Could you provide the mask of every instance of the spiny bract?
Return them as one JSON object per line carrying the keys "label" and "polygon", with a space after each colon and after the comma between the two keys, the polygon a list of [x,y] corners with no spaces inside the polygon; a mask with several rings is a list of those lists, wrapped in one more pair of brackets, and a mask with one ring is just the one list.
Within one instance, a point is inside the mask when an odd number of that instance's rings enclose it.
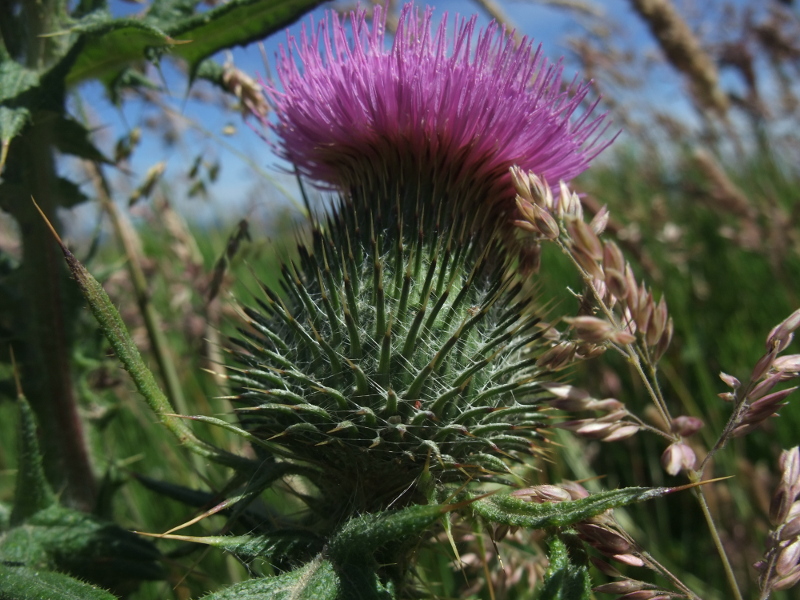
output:
{"label": "spiny bract", "polygon": [[300,245],[300,261],[283,266],[281,292],[263,285],[264,296],[257,309],[244,308],[250,327],[240,329],[234,354],[241,367],[231,369],[231,378],[240,385],[241,419],[249,431],[273,445],[277,454],[319,467],[319,478],[313,482],[329,496],[340,490],[357,509],[372,510],[389,504],[406,492],[413,499],[417,480],[424,472],[440,482],[495,477],[508,469],[502,458],[537,451],[543,423],[541,400],[547,396],[538,381],[536,342],[543,333],[530,290],[514,275],[512,265],[496,247],[463,232],[475,230],[474,215],[466,215],[405,182],[393,189],[344,195],[330,218],[313,222],[311,243]]}

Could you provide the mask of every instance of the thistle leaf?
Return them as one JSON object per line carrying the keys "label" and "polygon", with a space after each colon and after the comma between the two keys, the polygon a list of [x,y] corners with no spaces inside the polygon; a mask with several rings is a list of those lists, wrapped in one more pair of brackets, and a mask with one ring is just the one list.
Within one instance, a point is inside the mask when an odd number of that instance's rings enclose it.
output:
{"label": "thistle leaf", "polygon": [[[157,561],[160,557],[158,550],[148,541],[110,522],[84,513],[55,505],[34,514],[21,525],[12,528],[4,535],[0,544],[0,563],[22,565],[34,569],[63,571],[99,584],[114,585],[123,580],[134,579],[153,580],[162,578],[163,574]],[[17,598],[0,593],[0,598]]]}
{"label": "thistle leaf", "polygon": [[189,62],[190,77],[194,77],[197,68],[202,60],[221,50],[260,40],[272,33],[286,27],[322,1],[320,0],[233,0],[201,13],[197,13],[187,18],[177,18],[162,11],[156,19],[149,15],[146,22],[162,29],[176,41],[192,42],[173,47],[174,53]]}
{"label": "thistle leaf", "polygon": [[133,380],[137,389],[166,427],[192,452],[210,460],[233,467],[240,466],[248,461],[225,452],[199,440],[180,417],[175,415],[168,399],[158,385],[152,373],[142,359],[138,349],[129,334],[118,312],[103,288],[64,244],[43,213],[42,217],[50,228],[63,253],[69,269],[80,289],[99,325],[101,330],[109,341],[116,355]]}
{"label": "thistle leaf", "polygon": [[444,514],[450,510],[449,506],[431,505],[416,505],[401,510],[385,511],[356,517],[347,522],[337,534],[333,537],[328,546],[328,552],[336,564],[347,564],[357,557],[369,556],[378,549],[389,544],[396,545],[419,536]]}
{"label": "thistle leaf", "polygon": [[0,598],[18,600],[116,600],[116,597],[108,592],[60,573],[51,572],[19,566],[6,566],[0,563]]}
{"label": "thistle leaf", "polygon": [[236,584],[203,597],[202,600],[262,600],[266,598],[273,600],[337,600],[340,596],[340,581],[330,561],[318,557],[313,561],[298,569],[278,576],[251,580]]}
{"label": "thistle leaf", "polygon": [[493,495],[473,502],[470,507],[474,514],[492,523],[531,529],[542,529],[548,527],[565,527],[585,520],[611,509],[663,496],[685,488],[654,488],[632,487],[597,493],[575,501],[539,503],[529,502],[506,493]]}
{"label": "thistle leaf", "polygon": [[[553,536],[549,541],[549,567],[544,577],[544,581],[538,600],[588,600],[592,598],[591,581],[580,541],[575,539],[576,543],[569,548],[561,536]],[[575,560],[576,553],[583,561]]]}
{"label": "thistle leaf", "polygon": [[158,536],[163,539],[169,539],[213,546],[235,555],[242,560],[249,561],[259,558],[266,559],[272,562],[286,558],[291,558],[301,552],[306,552],[313,547],[318,553],[322,546],[322,541],[316,536],[304,530],[286,530],[263,535],[225,536],[207,536],[201,537],[167,534]]}
{"label": "thistle leaf", "polygon": [[138,19],[114,19],[104,11],[102,15],[96,13],[86,19],[86,23],[77,25],[73,31],[82,35],[78,44],[82,45],[66,77],[66,85],[71,86],[91,78],[97,78],[108,87],[132,62],[145,60],[152,48],[164,48],[177,43],[162,30]]}
{"label": "thistle leaf", "polygon": [[14,503],[10,520],[11,526],[20,524],[37,512],[55,505],[56,499],[46,479],[42,464],[42,458],[37,439],[35,417],[26,399],[21,396],[18,400],[20,417],[19,424],[19,460]]}

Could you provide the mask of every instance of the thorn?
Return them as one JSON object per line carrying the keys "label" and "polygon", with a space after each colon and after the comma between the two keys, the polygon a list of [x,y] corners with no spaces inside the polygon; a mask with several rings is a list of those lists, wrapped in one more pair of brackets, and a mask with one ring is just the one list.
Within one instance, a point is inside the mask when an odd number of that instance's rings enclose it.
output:
{"label": "thorn", "polygon": [[16,364],[14,351],[13,346],[9,345],[9,350],[12,368],[15,383],[17,394],[17,398],[23,398],[24,396],[19,375],[19,371]]}
{"label": "thorn", "polygon": [[31,200],[47,226],[61,248],[64,253],[70,253],[53,226],[43,211],[31,195]]}

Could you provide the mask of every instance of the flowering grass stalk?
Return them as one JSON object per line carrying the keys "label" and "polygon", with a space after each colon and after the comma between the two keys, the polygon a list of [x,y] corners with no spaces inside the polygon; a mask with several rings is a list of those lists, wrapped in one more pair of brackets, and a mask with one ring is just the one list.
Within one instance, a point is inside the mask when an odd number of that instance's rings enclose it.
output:
{"label": "flowering grass stalk", "polygon": [[[588,315],[565,319],[577,341],[566,342],[556,337],[546,358],[568,364],[572,358],[585,358],[598,354],[598,350],[584,347],[586,343],[614,349],[628,359],[644,384],[661,420],[660,427],[648,425],[612,399],[600,402],[582,390],[562,385],[552,405],[562,408],[610,412],[605,416],[566,422],[557,425],[588,438],[615,441],[642,429],[658,434],[671,442],[662,455],[662,466],[672,476],[684,471],[692,482],[701,481],[709,461],[730,439],[749,433],[787,404],[783,401],[798,387],[772,391],[778,384],[796,379],[800,373],[798,355],[779,356],[789,345],[800,322],[800,311],[795,312],[773,328],[766,340],[766,354],[759,359],[745,385],[731,375],[721,372],[720,377],[733,390],[719,395],[734,404],[732,413],[717,441],[698,466],[695,452],[685,440],[704,426],[697,417],[680,416],[673,418],[658,383],[657,362],[666,350],[674,329],[664,297],[657,303],[644,285],[637,285],[630,265],[626,264],[618,247],[611,241],[602,242],[600,238],[609,216],[605,208],[599,211],[588,225],[584,220],[580,199],[562,183],[560,196],[555,199],[548,185],[534,174],[513,167],[512,174],[518,192],[517,201],[521,217],[515,224],[538,242],[553,242],[567,255],[583,278],[590,306],[603,318]],[[761,584],[765,599],[771,589],[785,589],[800,580],[800,574],[794,573],[794,547],[787,542],[779,545],[773,540],[766,562],[762,566]],[[726,572],[732,592],[737,599],[742,597],[702,489],[698,488],[695,492]],[[790,483],[778,490],[775,502],[786,501],[790,506],[796,494]],[[778,551],[782,552],[779,572],[773,571]],[[794,454],[785,454],[781,463],[792,464]],[[787,518],[783,515],[773,520],[775,525]]]}

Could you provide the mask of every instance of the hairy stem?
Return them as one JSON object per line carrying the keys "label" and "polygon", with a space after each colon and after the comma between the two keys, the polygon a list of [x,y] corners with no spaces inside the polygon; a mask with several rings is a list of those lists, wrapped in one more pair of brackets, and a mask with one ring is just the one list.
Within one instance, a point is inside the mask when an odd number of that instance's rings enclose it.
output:
{"label": "hairy stem", "polygon": [[[19,199],[8,208],[19,224],[22,238],[23,260],[20,270],[22,284],[16,319],[21,328],[21,338],[25,340],[24,351],[20,353],[22,360],[23,388],[31,403],[42,431],[43,450],[46,474],[54,488],[61,491],[68,503],[84,510],[90,510],[94,507],[96,487],[74,390],[70,362],[72,355],[71,325],[76,316],[77,305],[64,287],[67,277],[60,254],[53,244],[49,233],[30,202]],[[56,174],[50,132],[46,125],[36,124],[28,128],[18,141],[15,174],[26,193],[36,197],[47,214],[57,222],[55,211],[59,204]]]}

